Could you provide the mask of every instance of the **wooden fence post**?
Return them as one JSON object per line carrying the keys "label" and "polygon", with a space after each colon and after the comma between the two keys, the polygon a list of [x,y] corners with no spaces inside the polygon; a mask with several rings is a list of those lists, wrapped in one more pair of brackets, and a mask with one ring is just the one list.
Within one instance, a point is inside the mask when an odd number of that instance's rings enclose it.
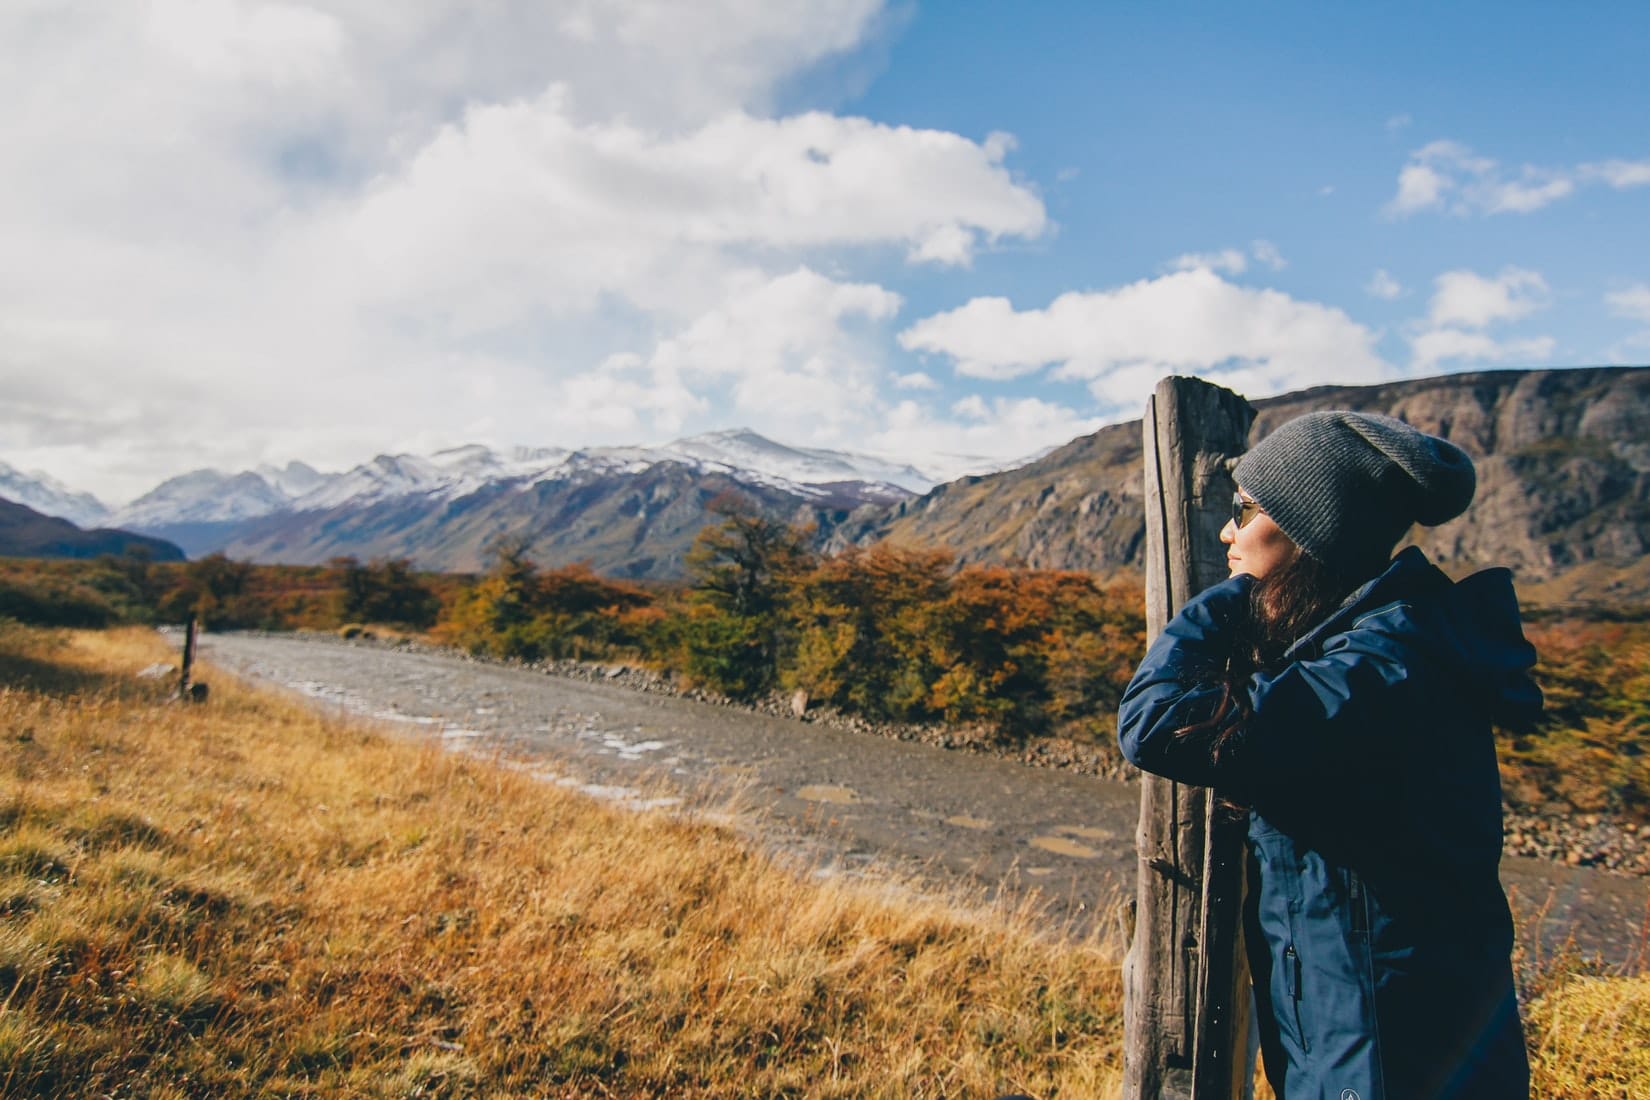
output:
{"label": "wooden fence post", "polygon": [[196,615],[191,614],[186,624],[178,693],[178,698],[184,702],[202,702],[206,700],[208,691],[207,684],[193,681],[193,669],[198,641],[199,620]]}
{"label": "wooden fence post", "polygon": [[[1143,774],[1137,843],[1138,867],[1133,939],[1125,961],[1124,1099],[1129,1100],[1226,1100],[1242,1096],[1247,1077],[1248,975],[1240,944],[1244,822],[1233,815],[1218,813],[1211,792]],[[1195,378],[1175,377],[1160,381],[1144,416],[1148,641],[1157,635],[1187,598],[1227,576],[1225,551],[1217,536],[1231,510],[1230,460],[1243,452],[1254,411],[1238,394]]]}

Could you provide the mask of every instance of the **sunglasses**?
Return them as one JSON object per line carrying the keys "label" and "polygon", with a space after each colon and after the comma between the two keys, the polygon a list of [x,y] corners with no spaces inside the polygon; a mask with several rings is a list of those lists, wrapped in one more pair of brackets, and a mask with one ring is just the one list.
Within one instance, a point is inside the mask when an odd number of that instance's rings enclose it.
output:
{"label": "sunglasses", "polygon": [[1232,499],[1232,509],[1231,518],[1236,528],[1240,529],[1246,526],[1255,516],[1263,511],[1258,502],[1245,499],[1239,492],[1234,492]]}

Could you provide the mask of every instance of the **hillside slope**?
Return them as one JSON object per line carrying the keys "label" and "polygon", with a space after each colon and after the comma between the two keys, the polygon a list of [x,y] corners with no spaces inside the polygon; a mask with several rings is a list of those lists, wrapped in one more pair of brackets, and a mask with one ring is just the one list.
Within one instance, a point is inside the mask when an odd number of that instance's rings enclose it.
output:
{"label": "hillside slope", "polygon": [[[1476,501],[1463,517],[1435,529],[1416,529],[1413,540],[1453,573],[1496,564],[1511,566],[1530,596],[1545,601],[1648,599],[1650,591],[1650,367],[1616,367],[1460,374],[1362,387],[1323,387],[1254,402],[1259,413],[1250,437],[1255,442],[1282,422],[1304,412],[1337,407],[1398,416],[1424,430],[1449,438],[1474,457],[1480,478]],[[1139,568],[1144,536],[1140,423],[1135,421],[1100,429],[1022,468],[942,485],[924,496],[876,514],[863,513],[835,535],[836,544],[890,539],[900,544],[950,547],[966,562],[1017,562],[1037,568],[1069,568],[1105,573]]]}
{"label": "hillside slope", "polygon": [[144,553],[152,561],[182,561],[184,552],[171,542],[122,530],[102,528],[83,530],[67,520],[43,514],[25,505],[0,498],[0,557],[45,557],[90,558],[106,554]]}

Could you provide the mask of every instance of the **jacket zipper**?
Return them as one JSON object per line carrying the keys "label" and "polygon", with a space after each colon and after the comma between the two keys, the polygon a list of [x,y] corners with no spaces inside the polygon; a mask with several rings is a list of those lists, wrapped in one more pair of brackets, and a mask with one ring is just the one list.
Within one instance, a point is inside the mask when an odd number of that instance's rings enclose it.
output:
{"label": "jacket zipper", "polygon": [[1291,991],[1296,1028],[1303,1052],[1310,1053],[1310,1041],[1305,1032],[1302,1019],[1301,1004],[1303,997],[1302,979],[1303,973],[1301,961],[1293,944],[1288,944],[1284,950],[1285,963],[1291,983]]}

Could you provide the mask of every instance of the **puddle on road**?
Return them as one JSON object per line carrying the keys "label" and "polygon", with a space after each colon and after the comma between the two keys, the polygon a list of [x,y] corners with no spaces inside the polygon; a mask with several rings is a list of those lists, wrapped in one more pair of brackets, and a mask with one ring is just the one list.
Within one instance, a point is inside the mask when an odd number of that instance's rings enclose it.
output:
{"label": "puddle on road", "polygon": [[944,818],[946,824],[961,828],[980,831],[989,830],[995,827],[995,821],[963,815]]}
{"label": "puddle on road", "polygon": [[440,719],[427,716],[407,714],[403,712],[392,710],[377,710],[369,713],[369,717],[380,720],[398,723],[424,726],[440,724]]}
{"label": "puddle on road", "polygon": [[1094,842],[1104,842],[1116,839],[1115,834],[1108,830],[1093,827],[1075,826],[1060,826],[1055,828],[1054,833]]}
{"label": "puddle on road", "polygon": [[1030,845],[1044,851],[1076,858],[1087,859],[1097,858],[1099,853],[1093,849],[1062,836],[1039,836],[1027,841]]}
{"label": "puddle on road", "polygon": [[860,801],[859,794],[850,787],[833,785],[806,785],[797,790],[797,797],[809,801],[837,804],[854,804]]}
{"label": "puddle on road", "polygon": [[660,740],[651,740],[632,743],[612,734],[603,734],[603,750],[617,753],[623,759],[635,761],[646,753],[657,752],[667,747],[671,743]]}
{"label": "puddle on road", "polygon": [[551,771],[527,769],[533,778],[567,788],[596,799],[616,804],[625,809],[636,811],[646,811],[679,807],[683,804],[683,799],[676,796],[660,796],[648,797],[634,787],[588,783],[575,778]]}
{"label": "puddle on road", "polygon": [[468,728],[456,727],[444,727],[439,735],[445,740],[463,740],[479,738],[485,736],[482,731]]}

